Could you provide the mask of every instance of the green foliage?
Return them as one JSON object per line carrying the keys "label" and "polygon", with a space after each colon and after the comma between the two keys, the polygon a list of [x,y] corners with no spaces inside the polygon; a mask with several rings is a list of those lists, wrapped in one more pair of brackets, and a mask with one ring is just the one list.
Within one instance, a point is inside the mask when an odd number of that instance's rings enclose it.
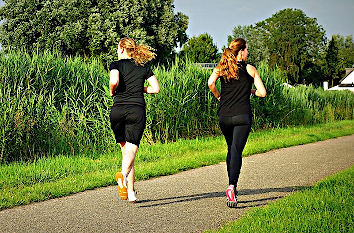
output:
{"label": "green foliage", "polygon": [[166,142],[180,138],[194,138],[198,136],[212,135],[219,132],[217,121],[217,102],[207,87],[207,81],[210,75],[210,70],[201,69],[199,66],[191,65],[189,61],[176,59],[170,69],[163,66],[157,67],[154,72],[159,81],[161,88],[159,95],[146,95],[145,97],[147,104],[147,124],[145,136],[149,143],[159,141]]}
{"label": "green foliage", "polygon": [[241,26],[239,25],[234,28],[231,36],[228,36],[228,43],[237,38],[241,38],[245,39],[249,47],[248,51],[249,51],[248,57],[247,59],[248,63],[253,64],[251,65],[257,66],[263,61],[268,61],[269,57],[269,53],[267,45],[265,44],[265,40],[262,33],[261,32],[257,27],[251,25],[247,26]]}
{"label": "green foliage", "polygon": [[176,21],[178,25],[176,26],[179,28],[177,36],[178,37],[179,47],[183,47],[181,46],[188,41],[188,37],[186,33],[187,28],[188,30],[189,17],[180,12],[178,12],[176,16],[175,14]]}
{"label": "green foliage", "polygon": [[213,39],[212,38],[209,34],[205,33],[196,37],[192,37],[183,47],[181,51],[181,55],[187,57],[191,62],[198,63],[214,63],[218,62],[219,59],[217,46],[213,43]]}
{"label": "green foliage", "polygon": [[286,75],[283,70],[277,69],[273,71],[263,63],[257,68],[268,92],[266,98],[251,97],[251,101],[254,113],[253,129],[257,129],[301,125],[305,125],[317,123],[335,121],[341,119],[352,119],[354,115],[353,106],[354,108],[354,94],[349,91],[325,91],[321,88],[316,88],[312,86],[307,87],[300,85],[293,88],[287,87],[283,85],[282,76]]}
{"label": "green foliage", "polygon": [[326,75],[329,81],[331,81],[332,85],[331,86],[338,84],[338,83],[341,78],[345,68],[343,58],[339,55],[339,51],[338,44],[335,38],[332,36],[331,40],[329,42],[328,47],[326,53]]}
{"label": "green foliage", "polygon": [[323,81],[323,70],[322,70],[325,39],[325,32],[322,27],[318,24],[316,19],[306,16],[303,11],[296,9],[285,9],[278,12],[271,17],[265,20],[249,26],[236,26],[233,31],[232,35],[227,37],[229,42],[233,39],[240,37],[245,39],[249,45],[249,63],[254,64],[258,66],[261,61],[266,61],[269,66],[273,69],[281,68],[279,69],[286,71],[288,77],[283,80],[293,83],[301,83],[305,82],[319,84]]}
{"label": "green foliage", "polygon": [[273,68],[276,64],[281,69],[287,71],[289,78],[292,83],[297,83],[302,75],[305,64],[317,59],[324,46],[325,40],[325,32],[322,27],[317,23],[317,19],[306,16],[304,12],[298,9],[285,9],[278,12],[267,19],[256,24],[259,29],[264,34],[265,42],[270,53],[269,64]]}
{"label": "green foliage", "polygon": [[157,50],[158,57],[157,61],[167,61],[177,43],[184,43],[187,39],[185,32],[188,26],[188,17],[179,12],[175,15],[173,11],[173,0],[107,0],[103,1],[85,0],[46,0],[42,1],[36,0],[29,1],[25,0],[9,0],[0,10],[0,19],[5,21],[0,25],[0,42],[5,50],[14,49],[26,49],[27,53],[35,49],[48,49],[57,48],[65,55],[98,56],[107,61],[112,61],[116,53],[116,47],[120,38],[127,36],[131,37],[142,43],[146,43]]}
{"label": "green foliage", "polygon": [[[71,155],[84,153],[93,155],[113,150],[116,146],[109,124],[109,115],[112,102],[108,89],[109,73],[98,60],[83,61],[81,57],[63,58],[56,52],[34,52],[30,55],[24,52],[12,52],[0,55],[0,158],[2,162],[16,160],[31,160],[41,156],[49,156],[61,154]],[[147,124],[142,143],[172,142],[182,138],[194,138],[199,136],[216,135],[220,133],[217,116],[218,103],[209,90],[206,83],[212,71],[177,59],[169,68],[160,65],[153,70],[161,84],[161,92],[156,95],[146,95],[147,111]],[[348,119],[353,119],[354,111],[354,94],[348,91],[338,91],[330,92],[310,87],[289,88],[282,86],[284,71],[277,69],[273,71],[263,63],[257,68],[266,86],[267,98],[250,97],[253,108],[253,131],[268,128],[295,125],[302,125]]]}
{"label": "green foliage", "polygon": [[352,35],[346,36],[345,37],[340,35],[334,35],[333,38],[337,42],[338,48],[338,54],[339,56],[343,61],[345,68],[349,68],[354,66],[354,44],[353,37]]}
{"label": "green foliage", "polygon": [[104,140],[111,138],[111,132],[100,129],[109,127],[107,120],[107,113],[111,102],[107,93],[108,73],[97,60],[92,60],[88,63],[84,63],[80,57],[62,59],[58,53],[47,52],[41,53],[33,52],[31,56],[23,52],[15,52],[11,51],[5,55],[0,55],[0,124],[1,128],[0,137],[0,160],[6,161],[31,159],[44,155],[67,153],[72,154],[82,151],[89,153],[106,150],[108,142]]}

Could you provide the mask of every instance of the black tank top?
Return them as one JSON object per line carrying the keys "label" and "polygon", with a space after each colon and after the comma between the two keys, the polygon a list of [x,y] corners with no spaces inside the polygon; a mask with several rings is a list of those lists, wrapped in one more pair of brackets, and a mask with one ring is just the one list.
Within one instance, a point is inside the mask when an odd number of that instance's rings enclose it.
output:
{"label": "black tank top", "polygon": [[223,77],[220,78],[221,82],[221,94],[220,105],[218,111],[218,116],[234,116],[244,114],[252,114],[251,110],[250,99],[251,90],[254,79],[251,75],[249,75],[246,68],[247,64],[243,62],[238,63],[239,78],[238,80],[234,79],[230,79],[230,81]]}

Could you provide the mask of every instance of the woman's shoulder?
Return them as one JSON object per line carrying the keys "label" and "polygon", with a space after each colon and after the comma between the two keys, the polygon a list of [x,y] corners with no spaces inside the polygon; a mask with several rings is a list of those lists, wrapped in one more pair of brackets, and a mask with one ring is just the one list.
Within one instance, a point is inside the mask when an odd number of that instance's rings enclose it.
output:
{"label": "woman's shoulder", "polygon": [[121,59],[117,61],[113,61],[110,65],[110,70],[115,69],[119,69],[117,70],[124,68],[126,66],[133,66],[135,65],[134,61],[131,60],[133,59]]}
{"label": "woman's shoulder", "polygon": [[247,70],[255,70],[256,69],[253,65],[249,64],[245,64],[247,65],[245,66]]}
{"label": "woman's shoulder", "polygon": [[114,61],[110,64],[109,69],[109,70],[118,69],[118,62],[120,61]]}
{"label": "woman's shoulder", "polygon": [[222,76],[222,68],[220,66],[216,66],[213,70],[213,74],[214,72],[218,77],[221,76]]}
{"label": "woman's shoulder", "polygon": [[249,75],[252,75],[250,76],[254,77],[256,72],[257,72],[256,68],[252,65],[250,64],[246,64],[246,69]]}

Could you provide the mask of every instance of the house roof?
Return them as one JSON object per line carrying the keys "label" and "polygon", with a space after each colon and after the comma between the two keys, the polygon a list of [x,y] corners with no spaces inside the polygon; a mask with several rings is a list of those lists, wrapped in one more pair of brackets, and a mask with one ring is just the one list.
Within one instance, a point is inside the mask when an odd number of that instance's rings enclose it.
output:
{"label": "house roof", "polygon": [[354,83],[354,71],[352,70],[349,74],[342,79],[340,81],[341,84],[350,84]]}
{"label": "house roof", "polygon": [[351,70],[349,74],[342,79],[340,80],[340,84],[331,88],[327,89],[330,90],[349,90],[353,92],[354,92],[354,70]]}

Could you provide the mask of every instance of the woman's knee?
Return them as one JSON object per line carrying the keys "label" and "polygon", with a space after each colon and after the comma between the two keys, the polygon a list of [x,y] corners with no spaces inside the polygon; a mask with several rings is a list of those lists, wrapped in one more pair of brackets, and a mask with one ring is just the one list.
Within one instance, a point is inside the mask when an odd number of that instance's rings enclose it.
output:
{"label": "woman's knee", "polygon": [[125,148],[125,153],[128,155],[133,155],[135,156],[137,152],[138,148],[138,146],[134,144],[127,142],[126,141]]}

